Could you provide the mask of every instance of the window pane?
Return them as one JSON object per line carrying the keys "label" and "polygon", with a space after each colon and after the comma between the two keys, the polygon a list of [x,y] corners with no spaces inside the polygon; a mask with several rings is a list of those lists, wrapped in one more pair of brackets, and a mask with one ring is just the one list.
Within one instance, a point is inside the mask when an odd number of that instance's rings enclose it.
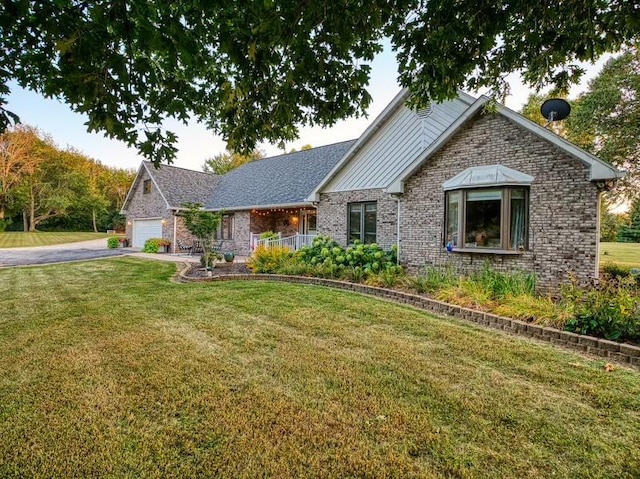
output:
{"label": "window pane", "polygon": [[524,189],[513,189],[511,192],[511,203],[510,234],[510,249],[524,249],[526,246],[526,200],[525,202],[526,192]]}
{"label": "window pane", "polygon": [[376,242],[376,224],[377,204],[364,204],[365,210],[364,228],[365,236],[363,242],[368,244]]}
{"label": "window pane", "polygon": [[355,205],[349,205],[349,243],[352,243],[356,240],[361,241],[361,217],[362,209],[360,203]]}
{"label": "window pane", "polygon": [[447,192],[447,212],[446,235],[446,243],[452,242],[453,246],[460,247],[459,240],[458,228],[459,222],[459,212],[460,192]]}
{"label": "window pane", "polygon": [[501,248],[501,190],[481,190],[467,192],[465,227],[465,247],[474,247]]}
{"label": "window pane", "polygon": [[501,200],[502,191],[499,189],[492,189],[488,190],[475,190],[467,192],[467,202],[474,201],[499,200]]}

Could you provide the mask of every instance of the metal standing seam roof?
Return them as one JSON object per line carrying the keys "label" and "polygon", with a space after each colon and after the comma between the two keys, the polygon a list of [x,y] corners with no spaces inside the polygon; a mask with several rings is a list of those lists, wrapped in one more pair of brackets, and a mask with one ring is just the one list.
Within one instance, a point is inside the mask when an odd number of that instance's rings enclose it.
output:
{"label": "metal standing seam roof", "polygon": [[152,163],[145,161],[143,163],[167,203],[167,208],[178,208],[187,203],[199,203],[204,205],[206,199],[210,197],[213,191],[220,180],[220,176],[214,174],[165,165],[160,166],[157,170]]}
{"label": "metal standing seam roof", "polygon": [[327,174],[340,160],[357,140],[343,142],[287,154],[267,158],[251,162],[233,170],[221,177],[205,205],[206,209],[219,210],[236,210],[283,205],[308,204],[307,197]]}

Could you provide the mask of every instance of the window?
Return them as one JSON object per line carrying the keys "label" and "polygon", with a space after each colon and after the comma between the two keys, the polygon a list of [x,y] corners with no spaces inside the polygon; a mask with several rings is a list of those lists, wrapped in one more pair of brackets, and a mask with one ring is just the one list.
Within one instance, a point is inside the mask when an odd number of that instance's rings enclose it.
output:
{"label": "window", "polygon": [[149,179],[143,181],[143,194],[149,194],[151,191],[151,180]]}
{"label": "window", "polygon": [[446,192],[446,244],[451,243],[454,248],[469,249],[512,250],[521,251],[527,248],[528,187],[501,187],[495,188],[463,189]]}
{"label": "window", "polygon": [[368,202],[366,203],[350,203],[348,206],[348,242],[352,243],[357,240],[365,244],[376,243],[376,232],[377,204],[374,202]]}
{"label": "window", "polygon": [[219,240],[229,240],[233,239],[233,224],[234,216],[231,214],[226,214],[222,216],[220,223],[216,232],[215,238]]}

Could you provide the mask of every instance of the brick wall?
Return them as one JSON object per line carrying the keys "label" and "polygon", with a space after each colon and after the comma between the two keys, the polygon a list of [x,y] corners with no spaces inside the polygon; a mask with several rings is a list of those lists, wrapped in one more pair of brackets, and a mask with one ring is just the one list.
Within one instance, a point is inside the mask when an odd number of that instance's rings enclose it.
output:
{"label": "brick wall", "polygon": [[[596,276],[598,229],[597,221],[598,207],[597,189],[589,180],[589,171],[587,166],[521,127],[496,114],[480,115],[460,131],[406,183],[401,208],[401,261],[414,273],[426,265],[448,265],[461,272],[478,271],[487,262],[496,270],[536,272],[541,290],[555,290],[570,272],[585,281]],[[534,180],[530,188],[529,251],[516,255],[485,254],[456,252],[448,253],[443,246],[444,216],[444,182],[469,167],[500,164],[533,176]]]}
{"label": "brick wall", "polygon": [[348,240],[347,235],[347,203],[377,201],[377,242],[383,249],[389,249],[396,241],[397,200],[379,189],[364,190],[342,192],[322,193],[320,199],[317,212],[317,226],[318,234],[327,235],[334,239],[342,246],[346,246]]}

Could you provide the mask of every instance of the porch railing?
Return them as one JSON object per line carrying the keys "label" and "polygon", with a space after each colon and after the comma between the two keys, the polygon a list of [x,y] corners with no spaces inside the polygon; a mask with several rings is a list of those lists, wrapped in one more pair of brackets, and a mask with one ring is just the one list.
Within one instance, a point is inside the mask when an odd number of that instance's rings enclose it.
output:
{"label": "porch railing", "polygon": [[317,235],[308,235],[298,234],[291,236],[285,237],[261,239],[259,234],[252,234],[251,243],[251,250],[254,251],[259,246],[264,246],[269,248],[274,247],[286,247],[292,251],[296,251],[304,246],[310,246]]}

